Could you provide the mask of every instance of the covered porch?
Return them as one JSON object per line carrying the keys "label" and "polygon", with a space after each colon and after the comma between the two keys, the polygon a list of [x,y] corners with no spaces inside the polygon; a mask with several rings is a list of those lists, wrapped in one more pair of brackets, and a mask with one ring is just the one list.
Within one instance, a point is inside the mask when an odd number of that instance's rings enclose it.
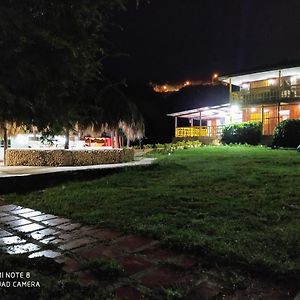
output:
{"label": "covered porch", "polygon": [[225,125],[231,122],[242,122],[242,113],[235,110],[229,103],[220,105],[203,107],[169,114],[166,116],[174,117],[174,122],[175,137],[179,138],[202,137],[219,138]]}

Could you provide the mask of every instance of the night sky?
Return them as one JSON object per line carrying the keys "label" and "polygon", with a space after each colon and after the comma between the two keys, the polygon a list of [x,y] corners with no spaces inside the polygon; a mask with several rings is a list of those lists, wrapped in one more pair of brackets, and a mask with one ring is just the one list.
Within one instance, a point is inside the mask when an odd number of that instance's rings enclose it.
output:
{"label": "night sky", "polygon": [[126,12],[117,13],[114,18],[114,22],[119,24],[123,29],[116,27],[109,35],[112,52],[122,55],[107,60],[105,66],[114,77],[118,79],[125,78],[130,81],[178,82],[176,81],[208,79],[215,71],[221,74],[228,73],[233,73],[266,65],[277,65],[285,62],[300,61],[300,0],[294,0],[203,0],[152,0],[148,4],[145,0],[137,10],[133,0]]}

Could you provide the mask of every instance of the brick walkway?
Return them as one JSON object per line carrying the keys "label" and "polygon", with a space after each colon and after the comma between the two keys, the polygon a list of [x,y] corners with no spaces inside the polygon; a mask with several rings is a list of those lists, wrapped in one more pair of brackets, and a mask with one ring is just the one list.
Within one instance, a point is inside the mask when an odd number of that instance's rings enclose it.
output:
{"label": "brick walkway", "polygon": [[[125,235],[120,232],[91,226],[83,226],[68,219],[13,205],[2,205],[0,209],[0,246],[2,250],[10,254],[27,253],[29,258],[44,256],[51,258],[60,263],[65,271],[75,274],[83,284],[93,284],[105,287],[115,293],[118,299],[165,299],[168,292],[185,291],[186,299],[217,299],[234,300],[255,299],[284,300],[295,299],[295,290],[291,291],[285,286],[253,278],[242,290],[234,287],[223,269],[216,267],[207,269],[204,262],[199,258],[166,249],[157,241],[133,235]],[[102,258],[113,259],[119,262],[125,269],[125,275],[114,281],[109,281],[98,277],[92,272],[83,268],[84,262],[94,258]]]}

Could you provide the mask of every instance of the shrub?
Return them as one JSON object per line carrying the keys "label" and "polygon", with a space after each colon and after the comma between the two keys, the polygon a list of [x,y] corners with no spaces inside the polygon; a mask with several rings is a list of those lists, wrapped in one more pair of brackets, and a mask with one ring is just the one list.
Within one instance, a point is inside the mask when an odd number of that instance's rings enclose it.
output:
{"label": "shrub", "polygon": [[236,143],[245,144],[256,145],[260,142],[262,134],[262,126],[261,122],[243,122],[245,123],[227,125],[223,130],[221,140],[221,142],[225,144]]}
{"label": "shrub", "polygon": [[7,165],[10,166],[26,165],[29,166],[81,166],[88,165],[109,164],[126,162],[133,161],[134,157],[134,153],[133,149],[122,149],[88,150],[63,150],[55,149],[51,150],[41,149],[7,149]]}
{"label": "shrub", "polygon": [[278,147],[289,147],[296,148],[300,143],[300,120],[298,119],[289,119],[279,123],[276,127],[274,133],[273,146]]}

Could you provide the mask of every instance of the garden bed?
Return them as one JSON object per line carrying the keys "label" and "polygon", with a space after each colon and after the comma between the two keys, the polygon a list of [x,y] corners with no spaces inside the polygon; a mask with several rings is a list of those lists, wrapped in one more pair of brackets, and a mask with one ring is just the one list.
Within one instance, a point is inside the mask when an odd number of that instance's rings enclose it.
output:
{"label": "garden bed", "polygon": [[126,149],[84,150],[65,150],[57,149],[51,150],[47,149],[7,149],[7,160],[6,165],[9,166],[81,166],[90,165],[109,164],[133,161],[134,157],[134,151],[131,149]]}

